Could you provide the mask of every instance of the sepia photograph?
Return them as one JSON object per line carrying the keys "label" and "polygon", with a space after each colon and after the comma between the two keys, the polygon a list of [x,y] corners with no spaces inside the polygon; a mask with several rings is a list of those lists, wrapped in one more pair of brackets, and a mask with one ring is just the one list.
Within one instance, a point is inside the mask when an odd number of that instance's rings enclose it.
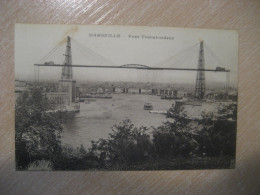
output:
{"label": "sepia photograph", "polygon": [[110,171],[125,170],[180,170],[203,169],[235,169],[236,149],[238,61],[238,32],[233,30],[162,27],[90,25],[20,24],[15,24],[15,150],[16,170],[32,171],[39,170],[53,171],[66,170],[106,170]]}

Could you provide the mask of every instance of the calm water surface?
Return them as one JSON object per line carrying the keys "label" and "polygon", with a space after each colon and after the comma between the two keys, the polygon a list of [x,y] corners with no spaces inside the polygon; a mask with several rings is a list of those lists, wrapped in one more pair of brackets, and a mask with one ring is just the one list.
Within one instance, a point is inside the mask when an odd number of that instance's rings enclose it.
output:
{"label": "calm water surface", "polygon": [[165,100],[161,100],[160,97],[152,95],[145,95],[119,94],[113,94],[112,99],[97,99],[89,104],[81,103],[80,108],[80,113],[77,113],[74,119],[72,119],[65,124],[64,125],[64,131],[62,135],[62,143],[72,145],[70,146],[77,147],[81,145],[88,149],[91,145],[91,139],[96,141],[101,138],[107,138],[108,134],[112,132],[111,127],[115,124],[117,124],[128,117],[131,120],[135,126],[159,126],[162,122],[166,121],[165,115],[159,114],[152,114],[148,111],[143,109],[145,102],[150,102],[153,106],[153,110],[163,110],[165,111],[170,108],[174,101]]}

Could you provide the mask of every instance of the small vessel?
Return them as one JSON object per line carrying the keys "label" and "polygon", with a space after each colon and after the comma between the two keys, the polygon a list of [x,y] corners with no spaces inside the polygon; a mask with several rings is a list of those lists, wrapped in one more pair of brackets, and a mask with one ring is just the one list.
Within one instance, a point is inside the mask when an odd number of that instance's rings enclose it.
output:
{"label": "small vessel", "polygon": [[161,96],[161,99],[174,100],[178,100],[182,99],[182,97],[168,96]]}
{"label": "small vessel", "polygon": [[111,95],[101,94],[92,94],[84,96],[86,98],[99,98],[106,99],[110,99],[113,97]]}
{"label": "small vessel", "polygon": [[97,100],[95,99],[87,99],[88,102],[95,102]]}
{"label": "small vessel", "polygon": [[90,101],[86,100],[85,101],[84,100],[85,104],[90,104]]}
{"label": "small vessel", "polygon": [[145,103],[144,106],[144,110],[153,110],[153,107],[151,103]]}
{"label": "small vessel", "polygon": [[198,101],[189,101],[184,103],[186,104],[184,105],[198,106],[202,106],[202,103]]}
{"label": "small vessel", "polygon": [[155,111],[151,110],[153,111],[149,111],[149,113],[154,114],[167,114],[167,111],[163,111],[157,110]]}

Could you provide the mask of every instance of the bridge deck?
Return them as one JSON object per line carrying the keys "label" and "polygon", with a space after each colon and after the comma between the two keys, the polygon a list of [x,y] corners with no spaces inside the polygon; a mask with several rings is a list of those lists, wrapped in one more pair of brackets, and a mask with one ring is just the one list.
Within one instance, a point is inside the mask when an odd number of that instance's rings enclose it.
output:
{"label": "bridge deck", "polygon": [[[106,66],[99,65],[101,66],[95,65],[70,65],[73,67],[90,68],[108,68],[125,69],[134,69],[151,70],[172,70],[189,71],[204,71],[221,72],[230,72],[230,70],[222,69],[221,70],[215,69],[204,69],[186,68],[176,68],[158,67],[150,67],[142,65],[140,66],[124,66],[126,65],[120,66],[116,66],[112,65]],[[57,67],[61,67],[66,66],[68,65],[58,64],[33,64],[36,66],[42,66]]]}

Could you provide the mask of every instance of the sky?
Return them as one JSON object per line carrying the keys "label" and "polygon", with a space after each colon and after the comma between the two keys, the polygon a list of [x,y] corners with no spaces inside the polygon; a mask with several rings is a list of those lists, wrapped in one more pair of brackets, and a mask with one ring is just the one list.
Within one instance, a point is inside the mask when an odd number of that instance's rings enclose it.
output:
{"label": "sky", "polygon": [[[152,67],[195,68],[198,66],[199,41],[204,40],[205,60],[205,68],[214,69],[218,66],[222,66],[230,70],[230,81],[231,85],[237,85],[238,63],[238,35],[236,31],[230,30],[160,27],[109,26],[93,25],[55,25],[47,24],[43,25],[33,24],[16,24],[15,29],[15,71],[16,79],[34,79],[38,69],[33,65],[36,63],[43,63],[46,61],[53,61],[58,64],[63,63],[66,46],[66,37],[70,36],[72,39],[71,45],[72,49],[72,64],[83,65],[111,65],[140,64]],[[196,77],[196,72],[184,71],[152,71],[125,69],[108,69],[86,68],[73,68],[73,79],[78,80],[103,81],[125,81],[148,82],[177,83],[195,83]],[[39,72],[39,79],[46,79],[60,80],[61,71],[61,67],[40,67]],[[206,72],[206,83],[215,82],[226,82],[226,73]],[[142,38],[142,35],[149,36],[166,36],[172,39],[154,39]],[[92,34],[110,34],[121,37],[94,37],[89,35]],[[44,58],[53,48],[59,48],[48,57]]]}

